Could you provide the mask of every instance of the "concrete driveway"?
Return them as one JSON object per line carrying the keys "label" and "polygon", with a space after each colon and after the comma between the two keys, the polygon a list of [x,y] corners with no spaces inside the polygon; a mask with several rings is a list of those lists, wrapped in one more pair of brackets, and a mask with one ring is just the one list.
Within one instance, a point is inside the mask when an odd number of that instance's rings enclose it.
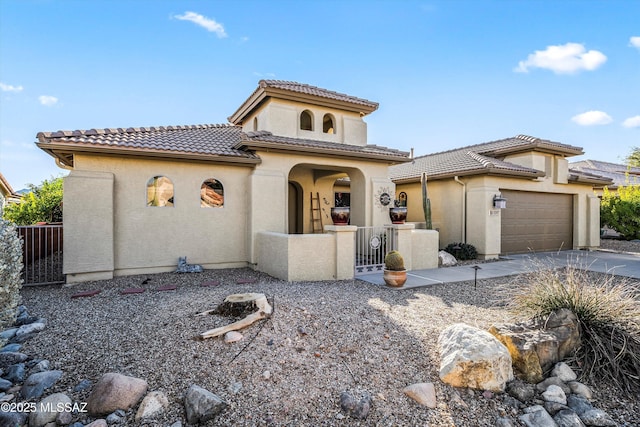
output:
{"label": "concrete driveway", "polygon": [[[640,254],[611,252],[599,250],[595,251],[571,250],[569,251],[533,253],[510,255],[498,261],[461,266],[411,271],[407,273],[407,281],[401,289],[413,288],[438,284],[474,280],[475,270],[473,265],[478,265],[477,276],[478,280],[515,275],[534,271],[544,267],[557,268],[571,264],[579,268],[597,272],[613,274],[619,276],[625,276],[633,279],[640,280]],[[357,276],[357,279],[380,285],[385,285],[381,272],[367,275]]]}

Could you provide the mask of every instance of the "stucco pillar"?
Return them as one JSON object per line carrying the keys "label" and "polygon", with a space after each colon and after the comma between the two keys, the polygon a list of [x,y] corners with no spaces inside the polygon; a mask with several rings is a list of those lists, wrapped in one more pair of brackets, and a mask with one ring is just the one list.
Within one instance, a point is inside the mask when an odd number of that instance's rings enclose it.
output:
{"label": "stucco pillar", "polygon": [[275,170],[261,170],[255,169],[249,179],[250,181],[248,198],[249,198],[250,213],[248,221],[250,233],[248,232],[251,263],[256,264],[255,253],[256,237],[258,232],[263,231],[268,231],[282,233],[287,233],[286,226],[286,220],[288,215],[287,202],[287,195],[288,189],[286,176],[281,171]]}
{"label": "stucco pillar", "polygon": [[595,195],[587,195],[587,206],[588,210],[587,215],[587,240],[586,244],[588,248],[596,248],[600,246],[600,199]]}
{"label": "stucco pillar", "polygon": [[413,270],[413,243],[412,238],[415,227],[415,224],[393,224],[392,227],[396,235],[397,249],[403,257],[406,270]]}
{"label": "stucco pillar", "polygon": [[336,280],[342,280],[353,279],[355,275],[355,254],[356,236],[357,226],[344,226],[324,225],[324,231],[335,236],[336,269],[335,276]]}
{"label": "stucco pillar", "polygon": [[66,274],[68,284],[92,280],[107,280],[113,278],[114,268],[114,174],[105,172],[73,171],[63,179],[63,213],[64,235],[63,249],[64,253],[63,262],[63,273]]}
{"label": "stucco pillar", "polygon": [[501,245],[501,218],[500,209],[493,208],[493,199],[494,195],[499,194],[499,189],[494,187],[479,187],[469,189],[467,193],[466,243],[473,245],[477,250],[481,258],[488,259],[494,259],[499,257]]}

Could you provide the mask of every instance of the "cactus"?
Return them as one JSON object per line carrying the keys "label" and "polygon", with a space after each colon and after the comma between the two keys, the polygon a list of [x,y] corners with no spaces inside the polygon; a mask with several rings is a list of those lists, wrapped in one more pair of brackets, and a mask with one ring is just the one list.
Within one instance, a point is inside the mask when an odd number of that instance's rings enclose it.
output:
{"label": "cactus", "polygon": [[423,208],[425,219],[426,225],[426,229],[430,230],[432,229],[431,208],[430,199],[428,198],[427,185],[427,176],[423,171],[421,180],[422,188],[422,192]]}
{"label": "cactus", "polygon": [[385,264],[385,269],[395,271],[400,271],[405,270],[403,257],[399,252],[394,250],[387,253],[384,260]]}

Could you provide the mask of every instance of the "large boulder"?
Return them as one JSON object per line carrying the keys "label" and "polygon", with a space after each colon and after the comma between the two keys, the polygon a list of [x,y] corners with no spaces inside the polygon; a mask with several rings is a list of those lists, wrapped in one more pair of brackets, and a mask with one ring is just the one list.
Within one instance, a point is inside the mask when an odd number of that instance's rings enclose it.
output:
{"label": "large boulder", "polygon": [[440,371],[439,375],[442,381],[456,387],[465,387],[500,392],[504,391],[507,382],[513,380],[512,360],[508,350],[494,336],[483,330],[463,324],[454,324],[441,332],[438,341],[441,358]]}
{"label": "large boulder", "polygon": [[555,364],[575,351],[580,345],[580,333],[578,320],[574,313],[567,309],[559,309],[545,318],[516,324],[501,324],[492,326],[488,331],[493,335],[503,344],[507,347],[512,358],[515,375],[522,380],[532,383],[537,383],[543,380],[544,376]]}
{"label": "large boulder", "polygon": [[111,413],[119,409],[128,410],[138,403],[147,392],[148,385],[146,381],[142,379],[127,376],[117,373],[105,373],[96,384],[93,389],[87,400],[87,409],[90,414],[95,415],[102,415]]}

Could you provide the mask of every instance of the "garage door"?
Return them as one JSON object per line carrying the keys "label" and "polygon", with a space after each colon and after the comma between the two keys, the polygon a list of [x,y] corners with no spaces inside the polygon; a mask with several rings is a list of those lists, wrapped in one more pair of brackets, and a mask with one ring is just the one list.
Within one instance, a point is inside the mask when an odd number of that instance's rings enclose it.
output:
{"label": "garage door", "polygon": [[523,253],[533,251],[547,251],[572,249],[573,243],[573,195],[568,195],[504,190],[501,195],[507,199],[507,207],[501,210],[501,250],[502,254],[515,253]]}

